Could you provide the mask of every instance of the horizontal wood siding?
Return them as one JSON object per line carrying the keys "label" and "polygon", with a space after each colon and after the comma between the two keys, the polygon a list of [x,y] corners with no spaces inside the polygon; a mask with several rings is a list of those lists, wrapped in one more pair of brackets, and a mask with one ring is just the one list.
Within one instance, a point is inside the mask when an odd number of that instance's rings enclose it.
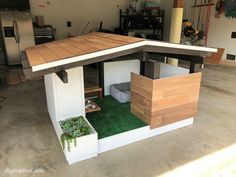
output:
{"label": "horizontal wood siding", "polygon": [[150,124],[151,128],[155,128],[182,120],[192,117],[196,116],[197,113],[199,96],[201,79],[201,73],[197,73],[179,76],[161,79],[153,80],[146,77],[142,76],[132,73],[131,80],[131,112],[148,124]]}

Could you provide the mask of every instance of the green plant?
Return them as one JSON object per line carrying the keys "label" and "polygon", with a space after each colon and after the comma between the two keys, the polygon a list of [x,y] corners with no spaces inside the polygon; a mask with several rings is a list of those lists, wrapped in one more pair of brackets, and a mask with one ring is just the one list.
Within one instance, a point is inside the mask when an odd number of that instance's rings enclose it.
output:
{"label": "green plant", "polygon": [[64,150],[65,146],[65,142],[67,142],[67,146],[69,152],[70,150],[70,142],[71,144],[73,140],[76,147],[76,138],[86,135],[90,134],[91,132],[90,126],[88,124],[85,119],[81,116],[79,117],[71,118],[64,121],[61,121],[59,122],[61,127],[63,131],[62,135],[61,136],[61,142]]}

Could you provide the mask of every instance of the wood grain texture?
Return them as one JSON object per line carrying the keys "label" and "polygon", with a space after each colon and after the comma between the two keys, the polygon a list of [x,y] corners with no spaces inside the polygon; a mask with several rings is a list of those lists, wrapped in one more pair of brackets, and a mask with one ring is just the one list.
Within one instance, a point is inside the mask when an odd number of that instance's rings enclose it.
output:
{"label": "wood grain texture", "polygon": [[29,60],[30,57],[29,64],[32,66],[37,65],[45,63],[45,60],[44,59],[36,48],[30,47],[32,48],[28,48],[27,51],[27,56]]}
{"label": "wood grain texture", "polygon": [[75,46],[70,45],[65,42],[58,42],[57,45],[67,51],[74,55],[81,55],[86,54],[86,52],[80,49],[75,47]]}
{"label": "wood grain texture", "polygon": [[224,48],[218,48],[217,53],[213,53],[210,57],[206,57],[206,59],[205,63],[212,64],[220,64],[221,60],[225,50]]}
{"label": "wood grain texture", "polygon": [[201,77],[201,73],[197,73],[173,77],[154,80],[132,73],[131,76],[131,112],[145,122],[150,124],[151,128],[155,128],[193,117],[197,114],[198,104],[200,89]]}
{"label": "wood grain texture", "polygon": [[94,32],[96,33],[92,33],[91,35],[98,36],[103,38],[107,38],[112,40],[115,41],[123,42],[132,43],[144,41],[144,39],[132,37],[119,35],[114,34],[110,34],[106,33]]}
{"label": "wood grain texture", "polygon": [[36,50],[38,50],[39,54],[41,55],[44,60],[45,64],[46,63],[54,61],[61,59],[60,57],[55,54],[57,53],[55,53],[48,48],[44,45],[39,45]]}
{"label": "wood grain texture", "polygon": [[144,39],[118,35],[95,32],[96,33],[91,33],[83,36],[79,36],[71,38],[51,42],[44,44],[38,45],[34,47],[28,48],[26,50],[27,57],[31,66],[31,67],[52,62],[69,58],[83,55],[104,50],[122,46],[130,44],[137,42],[144,41]]}

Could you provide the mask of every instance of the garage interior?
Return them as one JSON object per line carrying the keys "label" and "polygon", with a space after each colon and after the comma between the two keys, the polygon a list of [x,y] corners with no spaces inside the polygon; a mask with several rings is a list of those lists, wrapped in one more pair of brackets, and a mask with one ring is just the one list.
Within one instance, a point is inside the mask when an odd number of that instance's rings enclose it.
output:
{"label": "garage interior", "polygon": [[[195,1],[167,0],[123,0],[113,1],[97,0],[90,2],[83,0],[58,1],[52,0],[46,1],[34,0],[26,1],[22,4],[17,4],[12,0],[12,3],[0,3],[1,14],[8,13],[14,10],[27,12],[32,17],[33,39],[36,46],[73,38],[79,36],[85,37],[92,32],[101,32],[107,34],[123,35],[148,40],[179,43],[189,46],[195,46],[217,48],[218,52],[205,57],[203,62],[196,63],[193,67],[188,60],[177,59],[170,54],[166,56],[150,52],[150,58],[156,62],[161,62],[202,73],[201,87],[198,104],[198,111],[193,124],[176,130],[146,139],[109,151],[99,154],[99,156],[69,165],[64,157],[60,142],[57,138],[48,110],[44,79],[44,75],[37,74],[31,78],[24,72],[27,55],[26,49],[34,46],[28,46],[18,54],[20,63],[11,63],[8,53],[12,48],[8,49],[4,40],[5,30],[11,30],[8,24],[5,29],[2,21],[0,33],[0,113],[1,117],[0,130],[0,176],[88,176],[146,176],[150,177],[165,176],[236,176],[236,158],[235,107],[236,103],[235,78],[235,33],[236,1],[209,1],[199,0]],[[83,65],[85,98],[92,98],[96,104],[100,106],[101,110],[91,113],[87,113],[86,117],[97,132],[99,139],[124,132],[131,128],[125,126],[130,123],[132,129],[145,126],[148,124],[136,118],[130,111],[129,103],[119,103],[110,96],[106,96],[101,73],[101,66],[99,62]],[[147,53],[131,53],[133,54],[107,60],[107,63],[120,62],[145,57]],[[115,124],[116,118],[109,120],[110,114],[122,117],[127,112],[129,122],[121,120],[120,124]],[[111,130],[104,129],[104,124],[111,125]],[[64,83],[66,77],[57,75]],[[13,34],[14,40],[18,40],[17,35]],[[98,92],[90,90],[96,88]],[[19,39],[24,40],[22,35]],[[99,128],[102,133],[98,132]]]}

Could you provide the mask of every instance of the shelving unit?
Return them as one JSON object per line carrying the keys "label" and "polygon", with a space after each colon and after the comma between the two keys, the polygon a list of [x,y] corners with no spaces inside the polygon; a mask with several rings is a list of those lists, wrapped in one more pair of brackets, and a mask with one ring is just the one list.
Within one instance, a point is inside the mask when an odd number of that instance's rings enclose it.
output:
{"label": "shelving unit", "polygon": [[50,25],[46,25],[42,26],[34,26],[34,31],[35,43],[36,45],[45,43],[50,42],[55,40],[54,32],[53,31],[53,27]]}
{"label": "shelving unit", "polygon": [[163,36],[164,18],[164,10],[158,10],[157,14],[153,15],[147,14],[142,12],[138,12],[135,14],[129,14],[120,10],[120,28],[123,29],[127,35],[129,31],[138,31],[136,30],[143,31],[151,30],[154,32],[146,38],[150,38],[149,39],[163,40]]}

